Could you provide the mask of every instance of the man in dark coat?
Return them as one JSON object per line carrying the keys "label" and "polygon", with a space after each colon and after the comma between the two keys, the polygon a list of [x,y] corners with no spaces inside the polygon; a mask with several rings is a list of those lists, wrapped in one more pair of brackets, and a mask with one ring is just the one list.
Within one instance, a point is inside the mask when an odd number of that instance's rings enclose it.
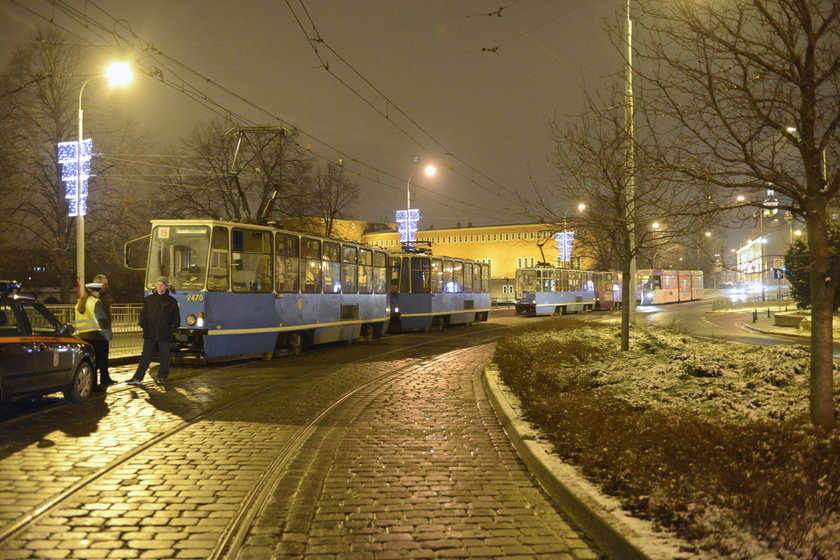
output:
{"label": "man in dark coat", "polygon": [[138,384],[142,382],[151,360],[153,352],[157,347],[160,357],[160,365],[157,380],[157,384],[162,384],[167,380],[169,373],[169,341],[171,333],[180,326],[180,316],[178,303],[176,299],[168,293],[170,283],[166,277],[157,278],[155,291],[145,298],[140,314],[139,323],[143,331],[144,345],[135,375],[126,383],[133,384]]}

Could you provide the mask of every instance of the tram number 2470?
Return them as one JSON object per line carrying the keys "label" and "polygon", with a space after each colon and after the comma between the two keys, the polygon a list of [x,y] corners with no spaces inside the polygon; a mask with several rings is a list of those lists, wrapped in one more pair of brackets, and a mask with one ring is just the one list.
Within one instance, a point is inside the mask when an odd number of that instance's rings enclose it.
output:
{"label": "tram number 2470", "polygon": [[204,294],[198,293],[194,294],[187,294],[186,297],[186,301],[189,301],[200,302],[204,301]]}

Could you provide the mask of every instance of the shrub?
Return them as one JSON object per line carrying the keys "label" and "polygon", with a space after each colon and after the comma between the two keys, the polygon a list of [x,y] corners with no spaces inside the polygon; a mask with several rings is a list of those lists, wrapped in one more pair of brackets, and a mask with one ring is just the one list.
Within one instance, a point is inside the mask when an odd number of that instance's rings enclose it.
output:
{"label": "shrub", "polygon": [[[734,397],[727,392],[755,393],[797,391],[807,400],[807,384],[794,382],[803,376],[797,366],[804,357],[801,349],[718,349],[653,330],[634,334],[631,354],[620,355],[604,341],[616,340],[612,333],[588,326],[575,330],[564,327],[554,333],[541,329],[516,332],[498,342],[496,356],[502,378],[520,396],[526,417],[543,431],[560,457],[577,466],[608,493],[617,496],[628,510],[670,528],[702,549],[710,549],[727,558],[781,557],[786,558],[833,558],[840,545],[840,535],[835,529],[840,518],[840,434],[815,434],[807,423],[772,419],[785,415],[770,411],[757,420],[701,411],[695,391],[675,392],[670,401],[637,395],[638,388],[628,388],[651,371],[656,385],[695,383],[706,395],[717,396],[724,402]],[[659,370],[643,360],[661,360]],[[733,367],[748,370],[733,376]],[[761,369],[772,363],[770,375]],[[703,361],[704,349],[711,354]]]}

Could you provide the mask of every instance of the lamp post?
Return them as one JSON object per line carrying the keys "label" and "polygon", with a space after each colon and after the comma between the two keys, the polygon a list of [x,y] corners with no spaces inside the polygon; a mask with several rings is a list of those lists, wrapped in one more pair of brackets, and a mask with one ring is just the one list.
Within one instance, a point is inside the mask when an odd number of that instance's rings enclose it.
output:
{"label": "lamp post", "polygon": [[[410,224],[411,224],[410,216],[411,204],[410,187],[411,181],[415,174],[411,174],[407,180],[406,193],[407,199],[405,220],[406,234],[406,241],[408,242],[415,241],[412,237]],[[435,166],[430,164],[424,168],[424,173],[430,177],[435,175],[437,170]]]}
{"label": "lamp post", "polygon": [[87,79],[80,88],[78,106],[78,144],[76,150],[77,159],[76,164],[76,190],[75,194],[76,212],[76,224],[77,248],[76,252],[77,288],[77,298],[82,296],[85,278],[85,230],[84,211],[82,191],[82,160],[84,140],[83,135],[83,115],[82,100],[84,90],[88,83],[97,78],[106,77],[111,85],[124,85],[131,79],[131,70],[128,63],[116,63],[109,66],[105,74],[97,74]]}
{"label": "lamp post", "polygon": [[[625,151],[626,195],[626,215],[628,232],[629,272],[629,294],[625,294],[623,309],[626,309],[627,325],[634,323],[636,283],[635,226],[635,160],[634,105],[633,79],[632,64],[632,23],[630,10],[631,0],[626,0],[626,41],[624,122],[627,137]],[[622,350],[626,350],[626,343],[622,340]]]}

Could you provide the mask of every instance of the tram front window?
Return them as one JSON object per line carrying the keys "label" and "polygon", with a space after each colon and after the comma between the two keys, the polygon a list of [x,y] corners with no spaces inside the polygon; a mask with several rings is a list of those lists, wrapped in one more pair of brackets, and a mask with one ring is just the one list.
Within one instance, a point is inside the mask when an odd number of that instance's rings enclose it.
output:
{"label": "tram front window", "polygon": [[517,270],[515,278],[515,286],[514,288],[516,292],[531,292],[535,291],[536,283],[536,271],[532,270]]}
{"label": "tram front window", "polygon": [[210,237],[210,229],[206,226],[176,226],[156,226],[152,233],[146,283],[148,289],[153,288],[158,277],[163,276],[168,277],[172,288],[179,290],[201,290],[205,286]]}

